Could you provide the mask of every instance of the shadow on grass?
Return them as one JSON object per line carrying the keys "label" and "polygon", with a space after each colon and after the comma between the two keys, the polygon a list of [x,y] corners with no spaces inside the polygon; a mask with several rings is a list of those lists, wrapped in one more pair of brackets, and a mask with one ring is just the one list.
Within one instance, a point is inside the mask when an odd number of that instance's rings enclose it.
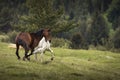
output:
{"label": "shadow on grass", "polygon": [[85,76],[83,74],[77,73],[72,73],[69,75],[73,75],[78,77],[79,76]]}
{"label": "shadow on grass", "polygon": [[38,75],[34,73],[18,73],[20,74],[16,73],[18,74],[14,73],[16,74],[9,74],[10,76],[17,77],[34,77],[39,78],[39,75]]}
{"label": "shadow on grass", "polygon": [[41,63],[45,65],[51,63],[53,61],[48,60],[50,61],[45,61]]}
{"label": "shadow on grass", "polygon": [[40,62],[42,61],[31,60],[30,62],[36,63],[40,63],[44,65],[48,64],[52,62],[51,60]]}

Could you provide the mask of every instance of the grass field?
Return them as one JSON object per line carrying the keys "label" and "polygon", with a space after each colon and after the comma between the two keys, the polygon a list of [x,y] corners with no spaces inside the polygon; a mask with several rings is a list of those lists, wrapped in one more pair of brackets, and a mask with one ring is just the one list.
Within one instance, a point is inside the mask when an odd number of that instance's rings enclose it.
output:
{"label": "grass field", "polygon": [[[50,60],[50,56],[49,52],[46,52],[44,56],[44,62],[42,63],[39,61],[35,61],[34,56],[31,56],[31,61],[21,61],[23,60],[18,61],[16,56],[15,53],[15,49],[11,48],[8,47],[9,44],[3,43],[0,42],[0,80],[120,80],[120,53],[114,53],[107,51],[88,50],[76,50],[68,49],[56,48],[52,48],[55,53],[55,60],[51,62]],[[21,57],[23,57],[24,51],[21,49],[20,53]],[[39,54],[38,57],[40,58]]]}

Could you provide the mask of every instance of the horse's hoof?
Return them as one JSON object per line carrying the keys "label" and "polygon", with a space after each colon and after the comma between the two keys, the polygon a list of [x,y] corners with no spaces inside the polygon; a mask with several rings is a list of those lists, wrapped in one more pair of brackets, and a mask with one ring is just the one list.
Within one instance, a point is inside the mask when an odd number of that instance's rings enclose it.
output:
{"label": "horse's hoof", "polygon": [[30,57],[28,57],[27,60],[30,61]]}
{"label": "horse's hoof", "polygon": [[51,60],[55,59],[53,58],[52,56]]}
{"label": "horse's hoof", "polygon": [[23,57],[23,61],[25,61],[25,57]]}
{"label": "horse's hoof", "polygon": [[20,57],[18,57],[18,60],[20,60]]}

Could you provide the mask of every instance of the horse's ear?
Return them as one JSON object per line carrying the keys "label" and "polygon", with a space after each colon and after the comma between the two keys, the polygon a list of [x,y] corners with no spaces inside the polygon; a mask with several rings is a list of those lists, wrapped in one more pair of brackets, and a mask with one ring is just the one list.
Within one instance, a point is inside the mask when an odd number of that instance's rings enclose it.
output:
{"label": "horse's ear", "polygon": [[48,32],[51,32],[51,29],[48,29]]}
{"label": "horse's ear", "polygon": [[42,28],[41,33],[43,33],[44,29],[43,30]]}

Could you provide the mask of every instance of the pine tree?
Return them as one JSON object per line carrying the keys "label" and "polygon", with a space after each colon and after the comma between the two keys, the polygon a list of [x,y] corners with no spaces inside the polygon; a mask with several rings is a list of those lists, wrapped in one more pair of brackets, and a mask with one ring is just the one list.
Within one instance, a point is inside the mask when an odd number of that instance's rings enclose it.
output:
{"label": "pine tree", "polygon": [[107,24],[104,18],[101,14],[96,14],[96,16],[94,16],[93,22],[92,22],[89,33],[88,34],[89,38],[91,41],[90,42],[96,46],[99,44],[102,45],[104,44],[103,41],[104,40],[108,38],[109,36],[109,29]]}
{"label": "pine tree", "polygon": [[111,6],[110,4],[110,8],[108,10],[108,15],[107,16],[109,21],[112,22],[113,28],[114,30],[118,28],[120,25],[120,0],[113,0]]}
{"label": "pine tree", "polygon": [[[19,27],[23,30],[27,29],[25,30],[27,31],[32,31],[37,30],[41,28],[50,28],[50,29],[54,28],[56,23],[59,19],[63,13],[63,10],[61,8],[57,9],[53,8],[53,0],[27,0],[26,4],[29,10],[29,14],[27,15],[25,15],[21,16],[21,19],[19,23],[25,24],[25,26],[23,26]],[[31,28],[28,28],[29,27]]]}

